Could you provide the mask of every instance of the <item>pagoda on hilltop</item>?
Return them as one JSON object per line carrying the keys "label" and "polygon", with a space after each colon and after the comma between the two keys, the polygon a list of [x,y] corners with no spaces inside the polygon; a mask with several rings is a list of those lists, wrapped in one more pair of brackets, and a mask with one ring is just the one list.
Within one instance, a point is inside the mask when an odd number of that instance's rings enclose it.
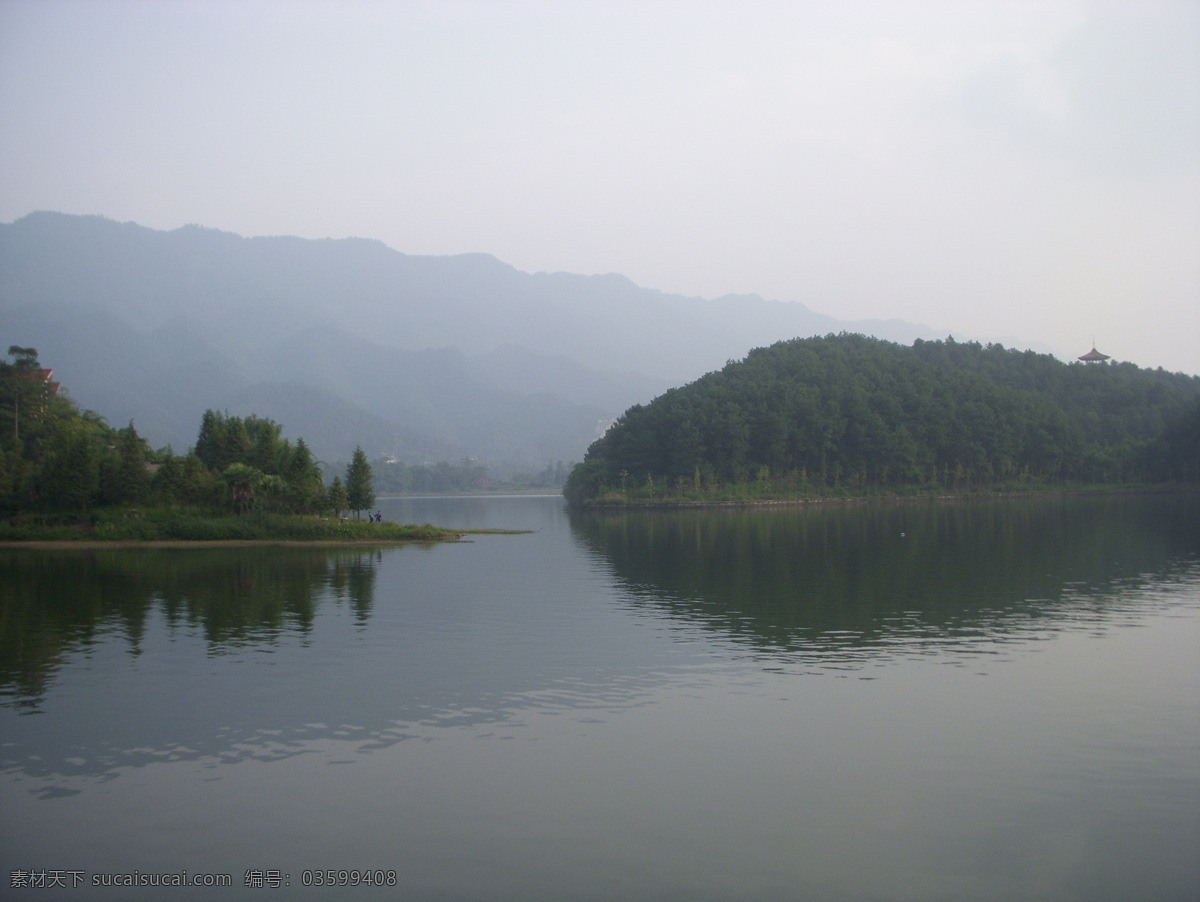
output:
{"label": "pagoda on hilltop", "polygon": [[1093,343],[1092,349],[1087,353],[1079,357],[1078,360],[1088,363],[1099,363],[1110,359],[1110,356],[1099,352]]}

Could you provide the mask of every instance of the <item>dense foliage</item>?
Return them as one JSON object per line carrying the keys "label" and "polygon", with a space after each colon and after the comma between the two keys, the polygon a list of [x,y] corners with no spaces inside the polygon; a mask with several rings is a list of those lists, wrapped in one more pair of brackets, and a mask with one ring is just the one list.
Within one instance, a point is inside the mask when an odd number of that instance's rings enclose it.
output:
{"label": "dense foliage", "polygon": [[319,466],[302,438],[293,443],[282,437],[281,425],[256,416],[238,417],[209,410],[204,414],[194,448],[180,456],[168,449],[153,451],[138,435],[133,423],[115,430],[92,412],[79,410],[38,363],[35,349],[10,347],[12,362],[0,361],[0,508],[10,515],[93,516],[96,508],[118,506],[184,507],[212,514],[312,514],[368,507],[374,503],[370,466],[352,468],[353,491],[348,493],[338,483],[327,491]]}
{"label": "dense foliage", "polygon": [[958,491],[1036,484],[1200,481],[1200,378],[1123,364],[1065,364],[1048,355],[952,341],[918,341],[910,347],[858,335],[844,334],[783,342],[751,352],[745,359],[625,412],[571,473],[565,492],[572,503],[772,497],[930,490]]}

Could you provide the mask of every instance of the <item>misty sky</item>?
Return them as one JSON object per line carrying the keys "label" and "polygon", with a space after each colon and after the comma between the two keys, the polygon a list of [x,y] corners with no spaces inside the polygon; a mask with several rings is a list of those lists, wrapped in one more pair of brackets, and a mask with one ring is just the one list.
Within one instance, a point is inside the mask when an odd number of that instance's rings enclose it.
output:
{"label": "misty sky", "polygon": [[1096,346],[1118,359],[1200,374],[1200,2],[1042,0],[639,2],[269,2],[0,0],[0,220],[9,222],[37,209],[98,215],[166,230],[193,223],[247,235],[374,237],[407,254],[491,253],[522,270],[625,274],[642,286],[687,294],[757,293],[844,318],[897,317],[984,342],[1014,336],[1072,358]]}

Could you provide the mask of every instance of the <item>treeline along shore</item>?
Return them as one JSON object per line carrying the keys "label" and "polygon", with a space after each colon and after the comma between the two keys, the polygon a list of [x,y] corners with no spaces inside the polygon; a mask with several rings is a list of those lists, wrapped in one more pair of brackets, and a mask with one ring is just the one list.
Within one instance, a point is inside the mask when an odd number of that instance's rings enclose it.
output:
{"label": "treeline along shore", "polygon": [[1001,345],[919,340],[909,346],[846,333],[777,343],[624,413],[571,472],[564,493],[574,506],[601,506],[756,502],[1160,486],[1200,486],[1200,378],[1122,363],[1064,363],[1049,355],[1005,349]]}
{"label": "treeline along shore", "polygon": [[328,486],[304,439],[286,440],[278,423],[256,416],[238,417],[210,410],[203,415],[195,445],[181,456],[168,447],[155,451],[139,436],[133,422],[115,429],[93,412],[78,409],[38,360],[36,349],[12,346],[0,367],[0,541],[308,541],[440,541],[458,539],[463,533],[429,525],[395,524],[369,512],[375,502],[372,469],[360,446],[346,469],[346,479],[335,475]]}
{"label": "treeline along shore", "polygon": [[[823,500],[1138,488],[1200,489],[1200,377],[1110,362],[1066,364],[1048,355],[974,343],[918,340],[911,346],[845,333],[776,343],[624,413],[571,471],[563,493],[574,507],[600,506],[810,502]],[[183,454],[150,448],[132,423],[119,429],[74,404],[38,360],[36,349],[12,346],[0,366],[0,540],[240,541],[432,541],[459,538],[459,531],[384,522],[370,512],[375,502],[374,473],[361,447],[329,484],[304,440],[285,439],[280,425],[266,418],[206,411],[194,445]]]}

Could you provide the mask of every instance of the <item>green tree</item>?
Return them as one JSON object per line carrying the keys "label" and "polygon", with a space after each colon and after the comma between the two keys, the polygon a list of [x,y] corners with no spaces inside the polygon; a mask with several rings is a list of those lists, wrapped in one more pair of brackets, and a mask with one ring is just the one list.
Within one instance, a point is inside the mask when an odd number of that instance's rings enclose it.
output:
{"label": "green tree", "polygon": [[256,504],[266,510],[276,513],[282,513],[290,504],[290,487],[283,477],[274,474],[270,474],[262,477],[257,486]]}
{"label": "green tree", "polygon": [[100,487],[100,461],[95,442],[86,429],[76,426],[60,434],[42,474],[42,494],[45,503],[52,509],[81,511],[89,508]]}
{"label": "green tree", "polygon": [[250,510],[254,507],[257,492],[264,478],[264,474],[256,468],[243,463],[233,463],[221,473],[228,490],[229,504],[235,513],[242,514]]}
{"label": "green tree", "polygon": [[340,477],[335,475],[329,488],[327,494],[327,507],[332,510],[335,517],[340,517],[341,511],[348,509],[348,495],[345,487]]}
{"label": "green tree", "polygon": [[361,447],[356,447],[352,460],[347,469],[346,487],[348,508],[354,511],[357,519],[362,509],[367,509],[373,506],[375,501],[371,467]]}
{"label": "green tree", "polygon": [[246,432],[248,446],[244,461],[266,473],[283,475],[291,454],[291,449],[287,441],[281,438],[282,426],[269,419],[251,415],[240,421]]}
{"label": "green tree", "polygon": [[158,500],[169,505],[175,503],[183,498],[184,492],[184,472],[182,459],[171,452],[169,446],[151,482],[151,488]]}
{"label": "green tree", "polygon": [[294,509],[300,512],[309,513],[315,512],[324,499],[324,488],[321,473],[304,439],[299,438],[294,448],[290,449],[283,475],[287,483],[289,496]]}
{"label": "green tree", "polygon": [[254,447],[254,440],[245,420],[207,409],[203,417],[194,451],[205,466],[215,472],[222,472],[233,463],[244,463],[252,465],[251,452]]}
{"label": "green tree", "polygon": [[181,481],[181,499],[190,504],[199,506],[216,505],[221,503],[220,490],[224,486],[203,463],[197,453],[193,450],[183,458]]}
{"label": "green tree", "polygon": [[144,440],[140,438],[131,419],[128,427],[119,431],[117,449],[119,460],[115,475],[115,484],[110,487],[110,494],[116,501],[126,503],[139,503],[148,491],[150,482],[146,467],[147,449]]}
{"label": "green tree", "polygon": [[223,431],[223,420],[217,412],[208,408],[203,415],[198,437],[193,450],[195,455],[204,466],[210,469],[218,469],[218,464],[221,452],[220,448]]}

